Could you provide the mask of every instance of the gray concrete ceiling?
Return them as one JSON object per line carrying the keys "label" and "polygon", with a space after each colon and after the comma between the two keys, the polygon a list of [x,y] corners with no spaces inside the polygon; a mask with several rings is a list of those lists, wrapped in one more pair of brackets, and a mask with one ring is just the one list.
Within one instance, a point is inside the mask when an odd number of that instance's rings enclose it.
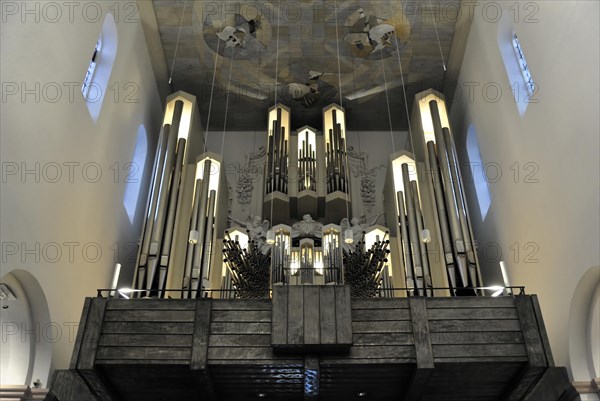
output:
{"label": "gray concrete ceiling", "polygon": [[387,105],[389,100],[391,123],[394,130],[407,129],[407,120],[402,82],[404,81],[410,110],[412,95],[428,88],[443,90],[451,72],[456,75],[462,60],[461,46],[456,44],[456,31],[461,30],[461,42],[466,42],[465,32],[461,29],[460,0],[410,1],[381,0],[369,1],[350,0],[334,2],[305,0],[279,2],[274,0],[233,1],[153,0],[153,13],[142,13],[142,19],[146,18],[145,30],[148,41],[159,40],[163,54],[152,55],[155,72],[161,69],[172,77],[170,89],[187,91],[198,97],[203,124],[207,121],[210,108],[210,129],[223,130],[227,105],[226,130],[266,130],[266,111],[277,100],[292,108],[292,129],[308,124],[317,128],[321,127],[321,109],[333,102],[342,102],[347,111],[348,130],[390,130]]}

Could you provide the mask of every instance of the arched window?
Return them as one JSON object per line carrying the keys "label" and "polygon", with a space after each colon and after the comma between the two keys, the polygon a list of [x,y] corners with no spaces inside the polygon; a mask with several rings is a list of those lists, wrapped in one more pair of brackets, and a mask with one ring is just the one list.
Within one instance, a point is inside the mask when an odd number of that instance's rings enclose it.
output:
{"label": "arched window", "polygon": [[475,126],[471,124],[468,129],[466,146],[471,170],[472,181],[475,188],[477,198],[482,220],[484,221],[491,205],[491,195],[486,175],[485,165],[483,164],[481,155]]}
{"label": "arched window", "polygon": [[533,79],[518,37],[513,27],[512,21],[508,13],[504,13],[503,17],[498,23],[497,41],[508,78],[510,86],[514,96],[514,100],[520,115],[524,116],[528,106],[531,103],[538,103],[536,96],[538,89]]}
{"label": "arched window", "polygon": [[143,124],[138,127],[137,140],[131,163],[128,165],[124,166],[127,172],[128,172],[125,180],[126,184],[123,202],[130,221],[133,224],[138,204],[139,196],[146,163],[147,151],[147,133]]}
{"label": "arched window", "polygon": [[87,106],[89,113],[95,123],[98,120],[107,89],[113,66],[116,58],[118,41],[116,24],[112,14],[108,13],[105,17],[101,32],[97,41],[81,88],[82,94]]}

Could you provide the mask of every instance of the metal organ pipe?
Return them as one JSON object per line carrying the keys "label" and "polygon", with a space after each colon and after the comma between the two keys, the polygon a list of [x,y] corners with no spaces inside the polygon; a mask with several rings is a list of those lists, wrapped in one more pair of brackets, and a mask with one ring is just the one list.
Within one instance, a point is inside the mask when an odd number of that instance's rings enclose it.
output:
{"label": "metal organ pipe", "polygon": [[432,287],[431,275],[426,244],[421,240],[420,235],[424,228],[423,219],[420,204],[420,200],[417,182],[412,180],[411,187],[413,195],[415,208],[415,216],[417,225],[417,229],[419,236],[415,239],[419,244],[423,269],[423,275],[424,279],[423,287],[424,295],[433,296],[433,292],[427,288]]}
{"label": "metal organ pipe", "polygon": [[412,289],[415,287],[415,283],[413,273],[413,266],[408,231],[406,217],[404,195],[402,191],[397,191],[397,199],[399,211],[399,221],[401,233],[401,239],[400,243],[404,258],[404,265],[406,277],[406,282],[407,288]]}
{"label": "metal organ pipe", "polygon": [[456,288],[456,266],[454,258],[452,242],[448,225],[445,202],[443,192],[439,170],[436,155],[435,144],[432,140],[427,143],[427,151],[431,169],[434,192],[435,204],[437,209],[441,235],[443,251],[445,256],[445,263],[447,267],[449,277],[452,288]]}
{"label": "metal organ pipe", "polygon": [[423,287],[423,267],[421,254],[419,244],[419,237],[416,219],[416,215],[414,201],[408,169],[408,164],[402,164],[402,173],[404,185],[408,224],[410,249],[413,257],[414,276],[416,287],[420,293]]}
{"label": "metal organ pipe", "polygon": [[[451,132],[447,128],[447,138],[446,140],[456,167],[458,191],[457,192],[460,196],[460,200],[463,207],[464,218],[466,233],[464,237],[466,241],[468,238],[467,249],[467,255],[469,263],[469,271],[473,286],[477,286],[481,285],[478,276],[477,266],[479,265],[478,258],[475,245],[475,241],[470,220],[468,206],[466,201],[466,197],[464,193],[462,175],[458,163],[458,157],[456,151],[456,147]],[[480,290],[482,296],[484,295],[483,290]]]}
{"label": "metal organ pipe", "polygon": [[146,211],[146,217],[143,223],[141,244],[137,261],[134,282],[134,288],[139,289],[145,286],[146,278],[146,274],[151,235],[153,227],[154,219],[160,186],[160,178],[162,175],[163,166],[167,147],[167,143],[169,135],[170,125],[164,125],[161,130],[157,149],[155,157],[151,185],[150,183],[151,192],[148,199]]}
{"label": "metal organ pipe", "polygon": [[204,237],[205,244],[204,249],[203,263],[202,272],[201,276],[203,280],[209,280],[210,267],[213,241],[213,227],[215,210],[216,196],[216,190],[210,190],[208,206],[208,214],[206,226],[206,233]]}
{"label": "metal organ pipe", "polygon": [[148,289],[152,288],[159,262],[158,258],[160,253],[163,240],[165,221],[168,208],[168,198],[169,194],[172,189],[172,176],[177,142],[179,122],[180,122],[183,108],[183,101],[177,101],[175,105],[171,129],[169,131],[169,136],[164,164],[162,172],[159,195],[149,250],[148,269],[146,280],[146,285]]}
{"label": "metal organ pipe", "polygon": [[[192,212],[190,227],[190,236],[187,247],[185,263],[185,272],[183,286],[182,288],[186,290],[183,294],[183,298],[187,298],[189,295],[189,290],[191,287],[191,281],[193,261],[195,245],[197,244],[200,239],[197,229],[198,221],[198,213],[202,188],[203,179],[196,179],[195,184]],[[198,238],[193,239],[192,236],[193,231]]]}
{"label": "metal organ pipe", "polygon": [[173,237],[173,233],[175,225],[175,219],[178,205],[177,203],[181,181],[182,170],[184,161],[186,142],[185,138],[180,138],[178,142],[175,165],[171,181],[171,188],[167,216],[160,260],[159,285],[159,299],[162,295],[162,291],[165,283]]}
{"label": "metal organ pipe", "polygon": [[196,298],[196,292],[199,286],[199,282],[201,279],[201,271],[203,252],[205,240],[205,233],[207,210],[206,212],[210,178],[211,164],[211,159],[205,159],[204,162],[202,185],[197,216],[197,230],[199,234],[199,238],[197,243],[195,246],[195,251],[192,260],[192,271],[190,283],[191,291],[191,297]]}

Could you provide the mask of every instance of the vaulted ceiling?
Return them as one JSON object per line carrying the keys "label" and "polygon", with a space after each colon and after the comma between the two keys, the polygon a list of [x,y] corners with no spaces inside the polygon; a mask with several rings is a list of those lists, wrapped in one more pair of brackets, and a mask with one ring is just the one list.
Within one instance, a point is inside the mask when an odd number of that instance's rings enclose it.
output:
{"label": "vaulted ceiling", "polygon": [[322,1],[312,0],[283,1],[269,0],[228,1],[156,0],[151,2],[140,0],[140,12],[157,81],[168,81],[171,76],[171,84],[163,92],[184,90],[197,96],[204,126],[210,116],[210,130],[266,130],[266,111],[277,100],[292,108],[292,129],[307,124],[320,129],[322,108],[333,102],[342,103],[347,111],[348,130],[390,130],[390,119],[393,130],[406,129],[407,123],[403,83],[410,108],[413,95],[430,87],[443,91],[457,80],[470,25],[469,18],[461,13],[461,0],[371,0]]}

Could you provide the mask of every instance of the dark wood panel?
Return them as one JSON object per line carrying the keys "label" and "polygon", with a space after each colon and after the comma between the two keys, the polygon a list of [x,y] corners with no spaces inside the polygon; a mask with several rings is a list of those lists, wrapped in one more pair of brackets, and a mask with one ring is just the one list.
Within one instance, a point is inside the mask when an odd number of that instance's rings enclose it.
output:
{"label": "dark wood panel", "polygon": [[280,285],[273,286],[272,315],[272,343],[275,345],[280,345],[287,344],[287,326],[288,328],[287,315],[288,293],[285,287]]}
{"label": "dark wood panel", "polygon": [[304,286],[303,290],[304,304],[304,309],[303,311],[304,315],[303,319],[304,325],[304,333],[303,335],[305,344],[320,344],[320,310],[319,287],[315,286]]}
{"label": "dark wood panel", "polygon": [[210,334],[271,334],[271,323],[241,323],[243,322],[232,323],[220,322],[210,323]]}
{"label": "dark wood panel", "polygon": [[232,346],[230,347],[243,346],[262,346],[269,347],[271,344],[271,336],[267,334],[245,334],[243,335],[211,335],[209,338],[209,347],[225,347]]}
{"label": "dark wood panel", "polygon": [[353,333],[351,311],[351,305],[350,286],[335,286],[335,298],[336,322],[337,344],[352,344],[352,335]]}
{"label": "dark wood panel", "polygon": [[548,366],[555,366],[554,360],[550,346],[549,338],[548,337],[542,314],[541,309],[537,295],[530,295],[538,327],[541,337],[542,343],[544,350]]}
{"label": "dark wood panel", "polygon": [[524,342],[522,333],[518,332],[441,332],[431,333],[431,338],[432,344],[479,344],[512,343],[521,344]]}
{"label": "dark wood panel", "polygon": [[409,309],[408,298],[383,298],[365,299],[354,298],[352,301],[352,309]]}
{"label": "dark wood panel", "polygon": [[[70,369],[76,369],[82,344],[84,334],[85,330],[92,298],[85,298],[84,304],[75,341],[71,360],[70,365]],[[66,374],[61,373],[61,380],[66,380],[67,377],[71,377]]]}
{"label": "dark wood panel", "polygon": [[211,320],[214,322],[271,322],[271,316],[272,314],[270,310],[262,310],[258,311],[252,310],[217,310],[213,309]]}
{"label": "dark wood panel", "polygon": [[335,344],[337,340],[335,316],[335,290],[330,286],[323,286],[319,288],[319,305],[320,327],[320,337],[321,344]]}
{"label": "dark wood panel", "polygon": [[527,355],[525,347],[523,344],[471,344],[467,345],[434,345],[432,346],[434,358],[460,358],[496,356],[511,357],[526,357]]}
{"label": "dark wood panel", "polygon": [[98,359],[126,360],[131,359],[151,359],[160,360],[164,359],[175,360],[184,360],[189,361],[191,356],[191,348],[165,347],[103,347],[98,349]]}
{"label": "dark wood panel", "polygon": [[386,345],[390,346],[397,345],[414,345],[414,335],[411,333],[365,333],[359,334],[355,333],[353,336],[353,341],[354,345]]}
{"label": "dark wood panel", "polygon": [[350,352],[346,358],[351,359],[411,359],[416,357],[415,349],[411,346],[388,346],[384,345],[378,346],[370,346],[354,345],[350,350]]}
{"label": "dark wood panel", "polygon": [[433,356],[426,306],[426,298],[414,297],[409,301],[413,330],[415,344],[415,348],[417,360],[417,369],[431,369],[434,367]]}
{"label": "dark wood panel", "polygon": [[485,332],[490,331],[499,332],[508,331],[512,332],[516,331],[520,331],[520,325],[518,320],[501,320],[497,321],[483,320],[438,320],[429,322],[430,332],[473,332],[478,331]]}
{"label": "dark wood panel", "polygon": [[433,297],[428,299],[428,303],[427,301],[428,308],[447,308],[451,309],[458,308],[515,308],[513,297]]}
{"label": "dark wood panel", "polygon": [[103,319],[105,314],[105,310],[107,301],[105,298],[93,298],[90,305],[83,336],[77,364],[77,370],[86,370],[93,369],[96,357]]}
{"label": "dark wood panel", "polygon": [[273,354],[271,347],[214,347],[210,346],[208,350],[208,360],[214,359],[238,361],[247,360],[278,359]]}
{"label": "dark wood panel", "polygon": [[[213,299],[213,311],[220,310],[271,310],[271,300],[237,299],[226,300],[224,299]],[[275,289],[278,286],[275,286],[273,291],[277,291]]]}
{"label": "dark wood panel", "polygon": [[194,310],[107,310],[104,320],[108,322],[113,321],[140,322],[194,322]]}
{"label": "dark wood panel", "polygon": [[288,297],[287,312],[287,344],[292,345],[301,345],[304,341],[304,305],[303,286],[287,286]]}
{"label": "dark wood panel", "polygon": [[184,310],[188,310],[192,311],[195,310],[196,304],[196,299],[127,299],[111,298],[107,304],[107,310]]}
{"label": "dark wood panel", "polygon": [[408,321],[372,321],[370,322],[353,322],[352,326],[354,334],[361,333],[413,333],[412,323]]}
{"label": "dark wood panel", "polygon": [[410,320],[410,309],[395,309],[389,308],[391,309],[352,309],[352,319],[354,322],[361,321],[393,321]]}
{"label": "dark wood panel", "polygon": [[102,334],[163,334],[167,335],[174,334],[193,334],[194,324],[192,323],[158,322],[105,322],[102,327]]}
{"label": "dark wood panel", "polygon": [[192,347],[192,335],[173,335],[151,334],[102,334],[99,343],[100,346],[157,346],[180,347]]}
{"label": "dark wood panel", "polygon": [[206,364],[208,352],[209,333],[212,315],[212,300],[210,299],[197,300],[195,314],[194,331],[193,335],[191,355],[190,368],[193,370],[200,370],[206,368]]}
{"label": "dark wood panel", "polygon": [[447,320],[452,319],[459,320],[486,319],[493,320],[514,319],[518,319],[516,309],[512,308],[468,308],[452,309],[446,308],[438,309],[428,308],[427,313],[430,320]]}
{"label": "dark wood panel", "polygon": [[532,366],[548,366],[545,352],[531,300],[530,296],[517,296],[515,299],[515,303],[519,317],[519,320],[523,334],[527,355]]}

